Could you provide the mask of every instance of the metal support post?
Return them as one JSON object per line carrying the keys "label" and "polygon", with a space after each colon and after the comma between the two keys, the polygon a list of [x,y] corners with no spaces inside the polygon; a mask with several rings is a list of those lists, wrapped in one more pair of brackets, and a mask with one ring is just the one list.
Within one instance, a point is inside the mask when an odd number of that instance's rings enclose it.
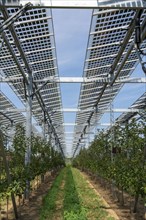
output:
{"label": "metal support post", "polygon": [[126,140],[127,154],[127,159],[130,159],[130,153],[128,148],[129,144],[129,126],[128,125],[129,121],[128,119],[125,123],[126,136]]}
{"label": "metal support post", "polygon": [[[43,124],[42,122],[43,130],[43,143],[46,144],[46,119],[45,112],[43,112]],[[41,174],[41,181],[43,184],[44,180],[44,174]],[[42,155],[40,156],[42,156],[41,160],[45,159],[44,158],[44,153],[42,153]]]}
{"label": "metal support post", "polygon": [[[32,96],[31,98],[32,90],[32,74],[29,74],[28,79],[28,85],[26,85],[27,90],[26,103],[26,144],[25,161],[25,165],[28,172],[28,175],[30,179],[29,167],[31,158],[31,140],[32,124]],[[25,197],[25,199],[29,199],[30,182],[29,178],[26,182]]]}
{"label": "metal support post", "polygon": [[[112,93],[113,95],[112,91],[113,93],[113,86],[109,87],[111,88],[111,95],[110,100],[111,98],[110,103],[110,122],[111,130],[110,128],[111,138],[111,163],[115,162],[114,161],[114,155],[115,157],[113,150],[114,152],[114,135],[115,137],[114,131],[115,133],[114,129],[115,129],[113,125],[114,125],[114,117],[113,106],[114,108],[113,102],[113,98]],[[110,181],[112,181],[111,184],[111,190],[114,197],[115,195],[114,188],[115,184],[113,179]],[[112,76],[111,77],[112,79]]]}
{"label": "metal support post", "polygon": [[44,111],[43,113],[43,138],[45,142],[46,140],[46,116]]}

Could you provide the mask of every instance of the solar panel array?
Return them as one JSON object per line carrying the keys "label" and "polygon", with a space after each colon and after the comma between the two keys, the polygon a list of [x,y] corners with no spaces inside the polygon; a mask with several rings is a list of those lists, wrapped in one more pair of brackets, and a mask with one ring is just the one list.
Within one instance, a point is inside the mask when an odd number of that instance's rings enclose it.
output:
{"label": "solar panel array", "polygon": [[6,96],[1,90],[0,92],[0,127],[10,126],[12,124],[24,124],[25,122],[25,118],[22,113],[18,112],[16,106],[14,106],[14,105]]}
{"label": "solar panel array", "polygon": [[[44,78],[52,76],[54,77],[58,76],[58,69],[57,65],[55,43],[53,26],[51,10],[41,8],[43,9],[31,9],[27,10],[25,14],[20,17],[12,26],[15,31],[24,54],[26,57],[28,65],[31,67],[32,72],[33,80],[41,80],[35,83],[38,88],[45,82],[41,82]],[[59,132],[58,139],[59,137],[60,142],[64,143],[64,137],[63,116],[62,112],[54,112],[55,108],[62,108],[62,102],[60,92],[60,85],[53,83],[47,83],[39,92],[40,97],[42,98],[45,109],[49,114],[53,127],[55,128],[56,134]],[[21,80],[16,80],[10,83],[9,84],[13,90],[23,103],[25,107],[26,103],[25,90],[25,85],[19,68],[7,45],[4,40],[3,46],[0,51],[1,62],[0,63],[1,74],[2,78],[21,77]],[[4,32],[10,44],[12,50],[15,54],[17,60],[26,76],[29,74],[26,66],[18,48],[17,43],[13,35],[9,29],[6,29]],[[33,96],[32,107],[33,115],[37,121],[41,126],[42,122],[43,109],[39,106],[38,101],[35,96]],[[19,8],[7,8],[8,16],[11,16],[19,10]],[[1,18],[4,15],[1,13]],[[3,21],[1,19],[1,24]]]}
{"label": "solar panel array", "polygon": [[[103,77],[103,78],[116,76],[117,73],[119,77],[129,77],[135,68],[138,62],[138,58],[134,47],[124,63],[122,62],[127,54],[129,49],[134,42],[135,35],[134,34],[134,27],[131,33],[131,37],[128,32],[136,15],[136,11],[127,9],[120,10],[112,9],[101,9],[93,11],[91,24],[84,67],[83,75],[84,77],[93,78]],[[78,149],[84,138],[87,138],[88,134],[93,127],[92,125],[96,125],[100,120],[105,110],[107,110],[115,97],[123,85],[119,83],[115,83],[111,86],[110,84],[100,83],[94,83],[83,83],[81,87],[79,100],[78,104],[78,108],[82,110],[87,108],[91,108],[95,109],[94,113],[90,112],[85,112],[81,111],[77,112],[76,119],[76,125],[74,131],[74,136],[75,138],[73,144],[74,148],[74,152]],[[127,36],[127,32],[130,37],[124,46],[124,40]],[[114,62],[119,57],[119,59],[114,68]],[[122,46],[124,48],[122,53],[119,56]],[[146,41],[144,41],[142,47],[145,48]],[[145,13],[142,14],[142,20],[144,19]],[[98,113],[98,109],[103,110],[102,113],[100,110]],[[119,71],[120,67],[122,69]]]}
{"label": "solar panel array", "polygon": [[[5,30],[0,39],[2,46],[0,53],[1,60],[0,65],[0,74],[4,79],[18,77],[19,79],[10,81],[9,85],[20,99],[26,108],[26,80],[31,71],[33,79],[33,93],[39,88],[42,88],[33,96],[32,105],[32,113],[39,125],[43,125],[43,116],[45,111],[46,119],[55,132],[63,148],[65,147],[64,128],[63,122],[64,120],[62,112],[58,110],[62,108],[62,103],[59,84],[52,82],[48,82],[42,87],[44,83],[44,78],[51,77],[59,77],[58,71],[55,42],[51,9],[41,8],[41,4],[36,7],[30,7],[10,28]],[[78,105],[79,112],[77,112],[74,133],[74,138],[73,145],[74,149],[78,149],[83,140],[87,138],[88,134],[92,129],[100,120],[106,110],[110,108],[111,103],[119,92],[123,85],[122,83],[114,83],[115,77],[129,77],[135,69],[139,61],[134,46],[134,37],[135,20],[139,10],[125,9],[109,9],[94,9],[93,11],[85,60],[83,73],[83,77],[92,78],[104,77],[103,79],[111,78],[111,84],[103,81],[95,82],[82,83]],[[127,6],[131,7],[137,5],[141,7],[142,1],[112,1],[102,0],[98,2],[99,6],[109,5],[110,3],[121,6]],[[0,25],[9,17],[15,14],[20,8],[8,6],[0,13]],[[17,115],[19,121],[23,121],[24,117],[20,112],[7,112],[8,118],[1,115],[2,119],[0,123],[7,125],[10,121],[8,117],[15,121]],[[1,93],[0,97],[3,103],[1,113],[5,110],[6,106],[16,107]],[[8,0],[6,2],[16,6],[20,1]],[[146,14],[144,10],[141,19],[141,24],[146,18]],[[144,40],[141,46],[143,51],[146,47],[146,40]],[[135,107],[141,106],[141,102],[138,101]],[[120,117],[128,117],[128,113]],[[145,96],[139,100],[145,101]],[[24,75],[26,79],[24,81]]]}
{"label": "solar panel array", "polygon": [[[141,114],[144,115],[146,111],[146,91],[142,96],[137,99],[130,107],[130,109],[136,108],[141,110],[140,114],[141,116]],[[134,116],[137,114],[133,112],[134,113],[130,112],[132,113],[128,112],[130,113],[124,113],[119,116],[116,120],[118,123],[124,123],[129,120]]]}

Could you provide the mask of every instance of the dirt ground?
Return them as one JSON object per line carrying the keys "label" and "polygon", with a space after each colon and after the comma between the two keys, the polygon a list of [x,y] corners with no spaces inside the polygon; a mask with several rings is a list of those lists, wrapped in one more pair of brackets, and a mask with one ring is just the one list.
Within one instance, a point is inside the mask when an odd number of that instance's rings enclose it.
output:
{"label": "dirt ground", "polygon": [[103,198],[108,204],[109,205],[109,209],[113,210],[117,215],[119,218],[119,220],[145,220],[144,215],[144,207],[142,201],[139,204],[138,208],[138,212],[135,214],[130,211],[130,205],[131,203],[133,208],[133,206],[134,200],[129,197],[128,195],[124,194],[125,201],[124,206],[120,204],[117,200],[113,198],[110,188],[105,188],[103,183],[101,183],[94,178],[93,180],[92,176],[88,175],[85,173],[82,174],[89,180],[89,181],[95,189]]}
{"label": "dirt ground", "polygon": [[[99,195],[102,197],[106,204],[104,208],[108,209],[109,212],[114,213],[115,211],[115,215],[118,216],[119,220],[144,220],[144,212],[142,204],[141,204],[139,208],[139,213],[135,214],[130,213],[130,198],[126,197],[125,200],[125,205],[123,206],[118,203],[117,200],[112,197],[110,189],[104,187],[103,184],[99,183],[99,180],[98,182],[89,175],[85,174],[87,173],[82,173],[85,177],[91,186],[97,193]],[[19,220],[39,220],[39,214],[40,208],[42,204],[42,200],[43,198],[50,188],[55,178],[56,177],[48,176],[50,177],[46,178],[45,182],[41,184],[39,188],[31,195],[30,201],[26,201],[24,205],[19,207],[18,209],[19,215]],[[1,219],[6,220],[6,218]]]}
{"label": "dirt ground", "polygon": [[32,193],[30,200],[26,202],[25,203],[23,206],[19,207],[18,211],[19,213],[19,220],[39,220],[39,214],[42,203],[43,198],[47,193],[51,186],[55,178],[55,176],[48,176],[48,177],[40,186],[36,191]]}

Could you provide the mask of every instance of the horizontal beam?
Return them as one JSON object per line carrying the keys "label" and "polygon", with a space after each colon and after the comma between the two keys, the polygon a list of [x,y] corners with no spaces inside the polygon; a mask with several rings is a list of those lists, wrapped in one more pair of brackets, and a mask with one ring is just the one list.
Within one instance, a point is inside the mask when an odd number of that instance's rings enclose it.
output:
{"label": "horizontal beam", "polygon": [[[73,123],[63,123],[63,126],[76,126],[80,127],[87,126],[89,125],[88,123],[81,124]],[[90,126],[90,127],[93,126],[109,126],[112,124],[108,123],[95,123],[97,124],[93,123],[95,124],[90,124]],[[78,133],[78,132],[77,131],[77,133]],[[80,132],[80,134],[81,134],[81,133]]]}
{"label": "horizontal beam", "polygon": [[[96,77],[91,78],[85,77],[53,77],[48,77],[46,78],[37,80],[33,80],[34,83],[48,82],[49,83],[95,83],[109,83],[109,84],[113,81],[110,78],[106,77]],[[138,78],[137,77],[129,78],[120,77],[114,82],[117,83],[146,83],[146,77]],[[11,77],[3,78],[5,77],[0,77],[0,81],[1,83],[8,82],[17,81],[22,80],[22,77]]]}
{"label": "horizontal beam", "polygon": [[[111,111],[110,109],[104,109],[106,110],[102,109],[88,108],[81,110],[83,109],[73,108],[63,108],[59,109],[55,109],[54,111],[57,112],[66,112],[70,113],[75,112],[96,112],[97,114],[100,113],[110,113]],[[113,109],[112,108],[112,112],[117,113],[124,113],[122,112],[129,113],[139,113],[143,112],[143,109],[139,109],[133,108],[125,109],[119,108],[121,109]],[[8,108],[6,108],[0,111],[0,112],[4,113],[11,112],[26,112],[26,109],[9,108]],[[72,125],[72,123],[67,123],[69,124],[63,124],[66,125]],[[31,111],[35,113],[35,110]],[[51,111],[53,112],[53,110]],[[73,125],[75,125],[74,123]]]}
{"label": "horizontal beam", "polygon": [[[53,111],[60,112],[89,112],[94,111],[92,112],[96,111],[96,113],[107,113],[111,112],[111,110],[107,109],[102,109],[88,108],[81,110],[83,109],[73,108],[65,108],[61,109],[56,109]],[[133,108],[129,109],[125,109],[119,108],[121,109],[112,109],[112,113],[113,112],[118,113],[125,112],[129,112],[131,113],[136,112],[140,112],[143,110],[141,109],[135,109]]]}
{"label": "horizontal beam", "polygon": [[[47,77],[47,78],[39,80],[34,80],[35,83],[39,82],[48,81],[48,83],[92,83],[96,82],[97,84],[97,82],[102,83],[110,83],[112,82],[110,78],[106,77],[98,77],[94,78],[82,77],[55,77],[57,78],[51,77]],[[118,79],[114,82],[117,83],[146,83],[146,79],[145,77],[141,78],[126,78],[126,77],[124,78],[122,77]]]}
{"label": "horizontal beam", "polygon": [[[105,9],[118,8],[118,9],[125,8],[133,8],[133,9],[146,7],[146,3],[145,0],[105,0],[83,0],[30,0],[30,2],[34,5],[30,8],[69,8],[101,8]],[[13,5],[13,7],[17,7],[20,5],[24,5],[29,1],[27,0],[20,0],[19,3],[12,3],[10,4],[6,3],[6,6],[9,7],[11,6],[9,5]],[[0,1],[1,3],[2,1],[2,0]]]}

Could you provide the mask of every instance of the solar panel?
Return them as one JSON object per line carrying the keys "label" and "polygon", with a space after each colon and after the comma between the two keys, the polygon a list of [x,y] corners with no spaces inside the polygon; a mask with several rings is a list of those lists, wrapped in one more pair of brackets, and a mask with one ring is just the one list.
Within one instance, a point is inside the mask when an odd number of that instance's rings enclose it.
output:
{"label": "solar panel", "polygon": [[[1,76],[5,78],[17,77],[21,77],[21,80],[15,80],[9,83],[9,84],[16,94],[21,100],[25,106],[26,105],[25,88],[24,81],[22,80],[22,74],[18,65],[18,63],[21,67],[26,77],[28,76],[28,69],[26,65],[18,47],[17,43],[19,43],[22,49],[28,64],[30,67],[32,72],[33,80],[40,80],[40,81],[35,83],[38,88],[44,83],[42,80],[47,77],[51,76],[58,77],[58,70],[56,54],[54,32],[53,27],[51,10],[42,8],[40,9],[31,9],[27,10],[25,14],[20,17],[12,26],[15,30],[15,32],[18,38],[19,42],[17,42],[14,36],[10,30],[13,29],[6,29],[4,32],[7,39],[10,45],[11,49],[15,53],[16,60],[13,55],[5,41],[1,50],[0,51],[0,55],[2,58],[0,64]],[[60,86],[54,83],[48,83],[38,92],[43,101],[43,106],[44,104],[46,110],[49,114],[52,124],[59,124],[62,131],[61,135],[59,138],[60,140],[64,140],[63,116],[62,112],[56,112],[52,114],[52,109],[58,108],[62,108],[62,103],[60,93]],[[33,115],[39,124],[43,123],[42,122],[42,113],[43,111],[39,105],[38,101],[34,94],[32,102],[32,107]],[[8,8],[7,11],[8,16],[11,16],[19,10],[19,8]],[[2,11],[1,13],[0,17],[3,17]],[[5,15],[4,17],[5,21],[7,19]],[[38,111],[35,110],[37,105]],[[57,127],[56,132],[57,134]]]}
{"label": "solar panel", "polygon": [[[94,77],[96,78],[101,77],[105,78],[107,77],[111,77],[111,83],[115,76],[118,77],[129,77],[136,67],[138,62],[138,58],[136,52],[134,48],[134,39],[135,37],[134,32],[135,24],[133,21],[137,15],[138,11],[128,9],[116,10],[111,10],[99,9],[97,10],[93,10],[88,42],[84,66],[83,76],[90,78]],[[118,83],[111,84],[99,83],[94,83],[96,82],[88,84],[84,83],[81,86],[80,95],[78,104],[78,108],[82,109],[91,108],[97,109],[96,111],[90,113],[82,112],[77,112],[76,119],[76,124],[74,131],[74,137],[76,138],[73,143],[73,146],[77,149],[82,139],[87,136],[87,130],[90,130],[91,125],[98,123],[104,113],[104,110],[108,109],[111,103],[119,92],[123,85],[124,84]],[[81,134],[79,134],[79,129],[78,124],[84,125],[82,127]],[[143,22],[145,15],[144,11],[140,22]],[[146,48],[146,42],[144,39],[142,46],[144,48]],[[104,109],[102,112],[98,112],[98,109]],[[88,124],[84,126],[85,122]]]}
{"label": "solar panel", "polygon": [[1,90],[0,92],[0,127],[6,127],[11,125],[11,124],[15,125],[13,124],[24,124],[26,120],[25,119],[24,115],[18,111],[17,112],[17,107],[15,106],[14,105],[5,95]]}
{"label": "solar panel", "polygon": [[[144,111],[146,110],[146,92],[136,100],[130,107],[130,109],[136,108]],[[120,123],[124,123],[129,120],[134,116],[137,114],[135,113],[130,112],[128,113],[124,113],[119,116],[116,120],[116,122]]]}

